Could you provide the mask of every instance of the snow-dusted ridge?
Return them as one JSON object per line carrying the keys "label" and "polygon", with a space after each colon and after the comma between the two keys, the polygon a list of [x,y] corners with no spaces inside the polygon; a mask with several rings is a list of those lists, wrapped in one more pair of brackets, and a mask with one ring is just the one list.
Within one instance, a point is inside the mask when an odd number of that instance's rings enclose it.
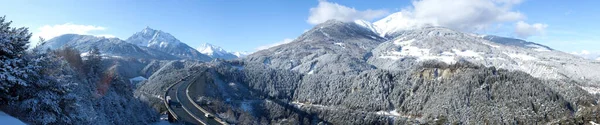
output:
{"label": "snow-dusted ridge", "polygon": [[182,58],[187,59],[191,59],[205,61],[209,61],[213,59],[206,55],[199,52],[195,49],[182,42],[177,39],[172,35],[170,33],[164,32],[160,30],[156,30],[149,27],[145,27],[142,31],[138,32],[129,37],[126,41],[133,44],[140,46],[151,48],[157,50]]}
{"label": "snow-dusted ridge", "polygon": [[427,27],[419,29],[404,31],[402,35],[395,38],[387,42],[380,44],[377,48],[373,50],[373,58],[369,61],[380,68],[389,69],[395,69],[392,65],[403,62],[398,60],[409,58],[413,58],[417,61],[435,60],[451,64],[456,62],[462,60],[491,67],[522,71],[530,74],[535,77],[549,79],[578,79],[581,81],[600,81],[600,64],[571,55],[563,52],[557,51],[539,44],[516,39],[506,38],[500,38],[504,41],[492,41],[486,37],[481,37],[441,27]]}

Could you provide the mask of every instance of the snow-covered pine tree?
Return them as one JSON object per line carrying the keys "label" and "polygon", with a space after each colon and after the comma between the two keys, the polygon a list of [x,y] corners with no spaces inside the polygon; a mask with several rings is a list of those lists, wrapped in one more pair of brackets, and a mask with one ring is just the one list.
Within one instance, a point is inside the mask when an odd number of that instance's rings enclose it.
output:
{"label": "snow-covered pine tree", "polygon": [[13,21],[5,22],[5,16],[0,17],[0,105],[4,105],[13,100],[15,100],[20,96],[16,94],[18,90],[17,88],[28,86],[28,80],[35,67],[28,64],[23,58],[26,52],[27,47],[31,36],[27,28],[13,28],[9,26]]}
{"label": "snow-covered pine tree", "polygon": [[74,120],[83,122],[82,118],[77,117],[78,103],[80,97],[71,92],[75,84],[73,76],[74,72],[63,59],[51,53],[37,53],[40,51],[27,51],[29,40],[31,36],[27,28],[14,28],[10,27],[11,22],[5,22],[5,17],[0,17],[0,110],[1,110],[30,124],[67,124],[74,123]]}

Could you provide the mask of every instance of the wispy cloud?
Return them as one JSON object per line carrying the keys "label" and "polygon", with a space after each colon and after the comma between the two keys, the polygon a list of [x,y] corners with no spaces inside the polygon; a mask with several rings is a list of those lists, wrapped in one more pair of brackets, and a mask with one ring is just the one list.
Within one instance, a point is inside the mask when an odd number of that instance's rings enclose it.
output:
{"label": "wispy cloud", "polygon": [[362,11],[335,3],[329,2],[325,0],[319,0],[319,3],[317,7],[310,8],[310,15],[308,18],[307,22],[311,24],[317,24],[322,23],[328,20],[333,19],[347,22],[357,20],[365,20],[370,21],[374,19],[382,17],[390,13],[386,10],[372,10],[370,9]]}
{"label": "wispy cloud", "polygon": [[267,45],[260,46],[256,48],[256,51],[258,51],[270,48],[276,46],[292,42],[294,40],[290,38],[287,38],[283,40],[278,42]]}
{"label": "wispy cloud", "polygon": [[547,24],[537,23],[533,24],[529,24],[522,21],[516,22],[515,33],[518,37],[525,38],[535,35],[545,34],[545,30],[548,26]]}
{"label": "wispy cloud", "polygon": [[[548,25],[540,23],[529,24],[524,22],[526,15],[514,9],[516,5],[522,4],[522,0],[414,0],[410,6],[405,7],[396,13],[393,20],[401,20],[396,23],[395,29],[410,29],[428,25],[441,26],[468,32],[484,31],[487,29],[506,24],[516,24],[518,29],[514,33],[524,37],[541,34]],[[327,19],[333,19],[350,20],[361,12],[352,8],[337,4],[324,1],[320,1],[318,6],[311,9],[311,15],[309,18],[309,23],[314,23],[323,22],[316,17],[324,16],[321,18],[330,17]],[[380,13],[374,15],[383,14],[388,14],[385,10]]]}

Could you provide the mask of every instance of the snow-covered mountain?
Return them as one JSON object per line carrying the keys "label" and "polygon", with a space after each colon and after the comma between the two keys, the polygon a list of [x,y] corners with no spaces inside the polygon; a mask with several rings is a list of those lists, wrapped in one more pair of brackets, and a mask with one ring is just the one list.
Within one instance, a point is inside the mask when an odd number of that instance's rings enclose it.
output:
{"label": "snow-covered mountain", "polygon": [[229,52],[225,50],[220,47],[211,44],[205,43],[203,45],[202,43],[199,47],[195,48],[201,53],[209,56],[213,58],[219,58],[228,60],[229,59],[234,59],[240,57]]}
{"label": "snow-covered mountain", "polygon": [[538,44],[521,40],[491,36],[487,37],[480,37],[441,27],[427,27],[418,29],[403,31],[402,35],[381,44],[377,48],[373,50],[373,57],[368,61],[379,68],[386,69],[397,69],[410,63],[430,60],[439,61],[452,64],[461,61],[466,61],[487,66],[505,69],[522,71],[530,74],[535,77],[549,79],[578,79],[582,81],[600,81],[600,64],[566,53],[554,50],[548,47]]}
{"label": "snow-covered mountain", "polygon": [[379,68],[394,69],[399,67],[408,66],[406,60],[414,60],[418,61],[429,60],[435,60],[450,63],[455,63],[456,61],[465,60],[487,66],[493,66],[506,69],[523,71],[532,74],[533,76],[553,79],[564,78],[577,78],[592,79],[600,81],[600,73],[590,73],[588,72],[600,71],[600,65],[591,61],[562,52],[553,49],[544,45],[519,39],[503,37],[491,35],[476,35],[452,30],[446,28],[427,25],[423,22],[414,22],[405,18],[406,14],[399,12],[390,15],[372,24],[366,21],[356,20],[355,23],[378,34],[379,36],[387,38],[388,42],[383,43],[373,50],[373,57],[368,61]]}
{"label": "snow-covered mountain", "polygon": [[175,59],[179,59],[179,58],[169,54],[150,48],[141,46],[137,46],[124,41],[117,38],[110,38],[87,35],[69,34],[65,34],[46,41],[40,46],[42,50],[47,49],[58,49],[62,47],[67,46],[73,47],[84,53],[88,51],[93,47],[97,47],[103,55],[107,57],[128,58],[134,58],[157,59],[168,59],[166,60]]}
{"label": "snow-covered mountain", "polygon": [[370,57],[370,50],[386,40],[370,30],[352,22],[343,22],[334,20],[330,20],[318,25],[303,34],[292,42],[262,50],[254,53],[245,58],[246,61],[261,63],[268,65],[275,68],[296,71],[309,74],[351,74],[358,73],[365,70],[369,70],[373,68],[371,65],[366,63],[365,58]]}
{"label": "snow-covered mountain", "polygon": [[149,27],[145,27],[142,31],[136,33],[127,39],[126,41],[133,44],[146,47],[155,49],[181,58],[201,60],[202,61],[208,61],[212,59],[210,57],[199,52],[195,49],[180,41],[170,34],[162,31],[153,29]]}

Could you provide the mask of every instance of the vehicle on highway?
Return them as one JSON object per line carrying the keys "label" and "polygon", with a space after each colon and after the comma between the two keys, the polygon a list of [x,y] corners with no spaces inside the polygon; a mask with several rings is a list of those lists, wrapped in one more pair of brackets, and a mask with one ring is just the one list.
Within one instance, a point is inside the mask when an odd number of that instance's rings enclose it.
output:
{"label": "vehicle on highway", "polygon": [[207,118],[214,118],[214,116],[210,114],[206,113],[205,116]]}
{"label": "vehicle on highway", "polygon": [[167,104],[170,105],[172,104],[171,99],[171,97],[170,96],[166,96]]}

